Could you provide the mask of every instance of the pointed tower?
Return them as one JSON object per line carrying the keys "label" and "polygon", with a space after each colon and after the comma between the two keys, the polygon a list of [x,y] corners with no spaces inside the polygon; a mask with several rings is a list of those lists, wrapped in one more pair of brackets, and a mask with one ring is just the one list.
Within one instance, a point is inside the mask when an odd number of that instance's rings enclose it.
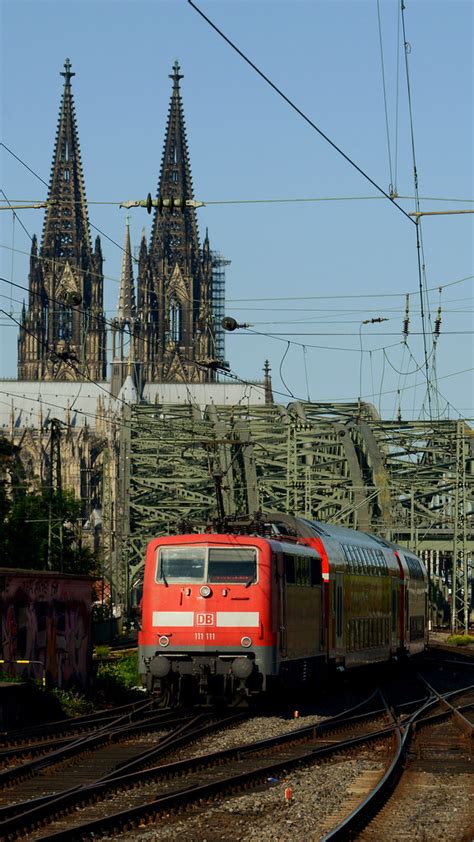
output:
{"label": "pointed tower", "polygon": [[139,386],[139,378],[135,369],[138,364],[136,360],[136,348],[138,332],[138,326],[135,299],[135,292],[130,237],[129,220],[127,216],[121,275],[117,315],[112,321],[112,362],[111,391],[112,395],[117,396],[127,376],[131,374],[136,386]]}
{"label": "pointed tower", "polygon": [[92,251],[78,136],[71,87],[71,62],[66,58],[63,72],[64,82],[43,231],[41,246],[38,254],[36,235],[32,240],[29,279],[29,305],[20,329],[18,379],[32,380],[106,380],[106,339],[103,306],[103,281],[101,245],[98,237]]}
{"label": "pointed tower", "polygon": [[139,344],[145,382],[204,382],[215,379],[210,363],[216,358],[212,311],[212,267],[207,255],[201,253],[195,209],[185,205],[186,200],[194,198],[180,88],[181,74],[179,64],[175,62],[171,76],[173,85],[158,190],[158,198],[176,200],[176,207],[157,209],[154,217],[149,250],[142,245],[138,283],[138,298],[141,342]]}

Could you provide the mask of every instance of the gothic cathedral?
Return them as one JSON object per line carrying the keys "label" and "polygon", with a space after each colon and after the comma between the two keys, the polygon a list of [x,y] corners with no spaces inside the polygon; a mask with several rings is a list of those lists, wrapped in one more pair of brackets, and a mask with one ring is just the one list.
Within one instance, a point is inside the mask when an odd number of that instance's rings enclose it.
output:
{"label": "gothic cathedral", "polygon": [[[215,316],[212,305],[212,256],[207,233],[201,250],[195,211],[187,202],[194,198],[180,87],[181,75],[176,61],[171,76],[172,90],[155,212],[149,246],[144,235],[140,246],[136,295],[128,223],[125,238],[117,315],[110,323],[112,342],[112,394],[117,394],[128,373],[133,374],[139,393],[145,383],[169,382],[196,383],[213,381],[218,362]],[[106,326],[103,305],[103,277],[101,243],[98,236],[92,250],[78,135],[71,87],[72,71],[68,58],[62,72],[64,83],[40,252],[35,235],[32,240],[30,263],[28,308],[23,307],[18,347],[18,378],[24,381],[107,381]]]}

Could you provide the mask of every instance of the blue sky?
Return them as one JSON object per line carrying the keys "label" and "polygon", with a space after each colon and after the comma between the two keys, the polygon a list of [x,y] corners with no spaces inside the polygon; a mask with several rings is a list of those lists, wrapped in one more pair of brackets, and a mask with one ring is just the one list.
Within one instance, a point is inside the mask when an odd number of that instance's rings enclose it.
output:
{"label": "blue sky", "polygon": [[[270,360],[276,397],[285,402],[295,397],[323,401],[371,400],[386,418],[394,418],[400,406],[404,419],[426,415],[415,225],[386,200],[254,73],[184,0],[27,2],[3,0],[1,8],[1,133],[2,141],[46,181],[49,177],[62,84],[59,73],[67,55],[75,72],[73,87],[88,201],[121,201],[156,193],[171,84],[168,74],[177,57],[184,75],[182,90],[196,198],[204,201],[291,198],[332,199],[302,204],[215,204],[197,211],[201,235],[208,225],[211,246],[233,261],[227,272],[227,313],[253,328],[227,337],[227,355],[233,371],[243,379],[259,379],[265,358]],[[389,164],[376,0],[199,0],[198,5],[313,121],[386,191],[392,182],[401,196],[413,196],[413,169],[403,49],[400,45],[398,0],[379,0],[392,168]],[[474,209],[473,156],[473,3],[469,0],[406,0],[405,19],[419,189],[423,210]],[[473,214],[424,218],[422,228],[426,277],[433,323],[441,301],[442,325],[435,357],[438,389],[432,391],[434,414],[474,416],[473,357],[473,279],[454,283],[473,274]],[[27,284],[29,239],[17,220],[13,227],[11,212],[0,212],[0,275]],[[1,148],[1,186],[9,199],[45,199],[45,186]],[[106,276],[105,304],[110,318],[117,302],[122,251],[102,237]],[[118,243],[123,243],[125,212],[114,205],[89,205],[90,220]],[[0,377],[16,376],[16,330],[3,315],[0,319]],[[138,244],[143,225],[150,231],[151,218],[142,210],[133,210],[130,221],[133,241]],[[42,233],[42,211],[28,209],[18,214],[29,233]],[[0,281],[0,307],[16,314],[20,305],[5,283]],[[410,295],[410,332],[407,345],[401,343],[406,292]],[[414,211],[414,200],[399,200],[405,211]],[[361,324],[378,316],[389,320],[379,324]]]}

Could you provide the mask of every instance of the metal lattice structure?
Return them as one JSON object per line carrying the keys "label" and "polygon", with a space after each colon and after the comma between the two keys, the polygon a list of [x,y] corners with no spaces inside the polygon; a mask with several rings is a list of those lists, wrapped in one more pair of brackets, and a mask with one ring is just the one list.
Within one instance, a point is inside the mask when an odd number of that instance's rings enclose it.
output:
{"label": "metal lattice structure", "polygon": [[135,406],[131,420],[130,532],[124,558],[128,557],[135,579],[142,565],[145,546],[150,537],[186,529],[202,528],[217,515],[216,488],[221,488],[223,510],[228,515],[277,511],[324,520],[374,532],[425,555],[431,567],[433,584],[446,595],[451,587],[454,597],[453,626],[466,621],[469,601],[470,565],[474,543],[471,521],[474,508],[474,433],[463,421],[382,421],[370,404],[316,404],[295,402],[286,407],[274,404],[262,406],[211,406],[202,411],[192,406]]}

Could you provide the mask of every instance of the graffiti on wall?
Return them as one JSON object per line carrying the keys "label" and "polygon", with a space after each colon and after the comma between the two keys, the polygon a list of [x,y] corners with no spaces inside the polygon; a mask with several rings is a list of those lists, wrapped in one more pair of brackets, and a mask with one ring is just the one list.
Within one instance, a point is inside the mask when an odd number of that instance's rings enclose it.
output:
{"label": "graffiti on wall", "polygon": [[[0,657],[9,662],[21,660],[39,661],[45,667],[47,683],[58,687],[83,686],[87,683],[90,670],[91,632],[91,601],[92,583],[90,579],[49,573],[8,572],[0,570],[0,618],[1,622]],[[23,674],[39,678],[42,672],[41,665],[23,666]],[[19,668],[10,666],[10,673],[20,675]]]}

